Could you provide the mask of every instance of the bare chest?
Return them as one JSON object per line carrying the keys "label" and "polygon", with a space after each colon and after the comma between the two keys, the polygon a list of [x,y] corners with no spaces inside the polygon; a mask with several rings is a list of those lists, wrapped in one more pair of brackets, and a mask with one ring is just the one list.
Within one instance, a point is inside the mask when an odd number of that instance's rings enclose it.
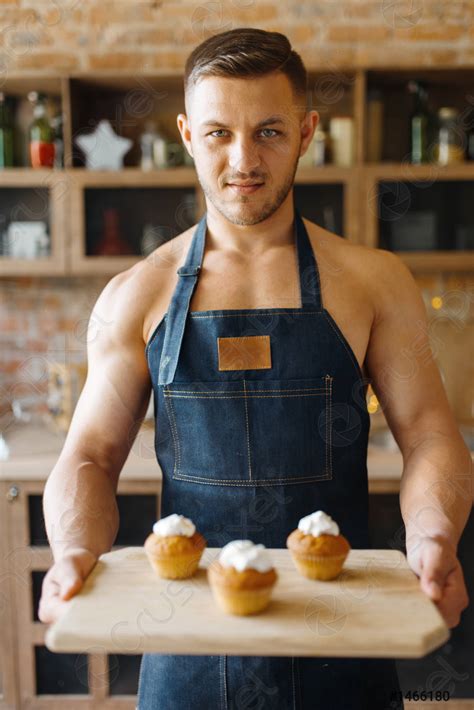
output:
{"label": "bare chest", "polygon": [[[290,251],[285,256],[281,255],[253,264],[249,263],[230,264],[218,258],[209,258],[205,261],[190,302],[190,311],[239,309],[248,310],[275,308],[292,308],[301,306],[301,295],[296,260]],[[322,249],[317,257],[321,286],[322,305],[332,317],[346,340],[365,376],[367,375],[364,365],[373,318],[373,305],[367,292],[354,276],[352,270],[343,267],[333,254],[326,260]],[[144,338],[148,341],[166,311],[169,301],[169,294],[167,303],[153,303],[145,321]]]}

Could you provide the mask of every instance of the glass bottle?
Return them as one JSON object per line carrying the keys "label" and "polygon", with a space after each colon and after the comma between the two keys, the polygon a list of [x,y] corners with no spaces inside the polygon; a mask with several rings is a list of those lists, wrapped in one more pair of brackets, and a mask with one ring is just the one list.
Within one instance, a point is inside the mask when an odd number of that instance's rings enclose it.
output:
{"label": "glass bottle", "polygon": [[11,167],[13,166],[13,128],[9,104],[7,98],[3,92],[0,92],[0,168]]}
{"label": "glass bottle", "polygon": [[141,157],[140,168],[145,171],[153,170],[156,166],[154,161],[153,148],[154,142],[157,137],[156,124],[154,121],[147,121],[145,124],[145,129],[140,137]]}
{"label": "glass bottle", "polygon": [[115,208],[105,208],[103,211],[103,230],[101,238],[92,251],[92,255],[99,256],[109,256],[130,255],[130,246],[123,238],[121,234],[120,227],[118,210]]}
{"label": "glass bottle", "polygon": [[408,89],[414,96],[414,107],[410,117],[410,157],[411,163],[418,164],[427,162],[428,158],[428,153],[430,122],[431,115],[428,106],[428,95],[426,87],[422,82],[415,80],[411,80],[408,84]]}
{"label": "glass bottle", "polygon": [[437,163],[441,165],[445,165],[464,161],[465,143],[465,136],[459,124],[459,111],[452,107],[441,107],[438,112],[438,123],[437,138],[434,147],[434,158]]}
{"label": "glass bottle", "polygon": [[30,160],[32,168],[49,167],[53,167],[55,154],[54,132],[46,112],[45,97],[35,92],[30,92],[28,98],[34,103],[33,120],[29,128],[30,148]]}

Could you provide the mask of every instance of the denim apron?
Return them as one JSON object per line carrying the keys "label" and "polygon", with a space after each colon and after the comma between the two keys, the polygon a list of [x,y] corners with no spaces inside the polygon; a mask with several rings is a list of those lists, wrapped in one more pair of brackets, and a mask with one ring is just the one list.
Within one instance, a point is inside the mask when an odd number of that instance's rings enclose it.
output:
{"label": "denim apron", "polygon": [[[202,263],[206,232],[206,213],[197,225],[167,313],[152,334],[145,350],[152,381],[156,423],[155,450],[163,476],[161,517],[177,512],[192,519],[211,547],[222,547],[231,540],[247,538],[271,548],[285,548],[287,535],[298,525],[299,518],[320,509],[333,517],[353,548],[369,548],[367,450],[370,417],[366,404],[366,382],[351,347],[322,303],[319,272],[304,222],[295,208],[294,230],[301,294],[301,307],[234,310],[188,311]],[[147,653],[142,656],[138,694],[138,710],[386,710],[404,707],[393,699],[399,687],[395,664],[392,659],[174,655]],[[238,340],[234,365],[225,370],[218,356],[218,338],[250,339]],[[265,350],[265,364],[257,358],[254,370],[239,358],[239,345],[250,342]]]}

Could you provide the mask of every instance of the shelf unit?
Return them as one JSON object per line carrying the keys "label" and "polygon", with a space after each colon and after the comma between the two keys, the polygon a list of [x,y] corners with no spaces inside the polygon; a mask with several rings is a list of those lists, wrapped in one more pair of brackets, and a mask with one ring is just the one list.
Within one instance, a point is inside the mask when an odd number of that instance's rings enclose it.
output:
{"label": "shelf unit", "polygon": [[[172,140],[181,141],[175,120],[177,113],[184,111],[182,75],[177,73],[126,75],[111,71],[97,74],[78,73],[70,75],[8,75],[3,90],[8,95],[24,95],[35,88],[59,96],[64,118],[64,169],[38,170],[27,168],[8,168],[0,172],[0,197],[2,189],[47,188],[49,196],[49,216],[52,243],[51,256],[36,260],[20,260],[0,255],[0,276],[31,275],[115,274],[146,256],[135,248],[129,256],[94,256],[87,253],[88,225],[86,217],[86,197],[94,190],[128,190],[191,191],[194,195],[195,213],[190,218],[194,224],[204,213],[205,201],[194,167],[184,166],[146,172],[137,167],[139,160],[138,138],[147,119],[154,118]],[[354,69],[338,68],[331,72],[316,71],[308,67],[309,104],[319,112],[323,124],[333,115],[350,115],[354,118],[355,138],[355,163],[347,169],[330,164],[319,167],[299,167],[295,177],[295,202],[308,218],[318,222],[317,202],[329,201],[335,231],[350,241],[374,247],[380,247],[380,219],[375,205],[383,182],[420,184],[427,193],[434,181],[457,181],[474,185],[474,160],[444,167],[435,164],[413,165],[407,162],[406,139],[406,115],[409,110],[409,97],[405,89],[408,79],[415,77],[428,82],[435,109],[445,102],[465,110],[469,108],[469,89],[474,79],[474,68],[399,69],[395,67]],[[98,120],[108,118],[118,134],[133,139],[133,148],[125,157],[123,169],[117,172],[85,170],[82,154],[73,137],[91,130]],[[474,264],[474,250],[434,250],[397,252],[413,271],[471,271]],[[367,138],[370,131],[368,106],[369,92],[376,88],[387,104],[383,162],[367,162]],[[168,219],[170,238],[186,228],[178,219]]]}
{"label": "shelf unit", "polygon": [[[0,496],[2,535],[0,540],[3,565],[0,578],[3,605],[2,634],[0,641],[0,673],[3,685],[3,698],[0,694],[0,710],[11,710],[18,708],[31,708],[48,710],[52,708],[90,709],[99,707],[111,710],[135,710],[140,656],[139,649],[136,656],[112,656],[95,646],[86,654],[54,654],[47,649],[44,643],[47,626],[37,619],[37,609],[43,576],[52,564],[52,555],[46,539],[40,510],[45,480],[0,480]],[[129,545],[140,545],[160,513],[161,476],[154,479],[137,477],[120,479],[117,492],[121,519],[119,532],[113,549]],[[135,528],[129,522],[135,521]]]}

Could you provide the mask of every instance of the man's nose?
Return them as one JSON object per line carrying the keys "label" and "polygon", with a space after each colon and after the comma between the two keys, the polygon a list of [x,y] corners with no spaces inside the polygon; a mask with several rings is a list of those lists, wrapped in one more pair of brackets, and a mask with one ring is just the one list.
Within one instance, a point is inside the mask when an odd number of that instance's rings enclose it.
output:
{"label": "man's nose", "polygon": [[259,166],[260,162],[260,158],[258,152],[258,148],[252,140],[248,139],[236,139],[233,143],[230,149],[229,160],[229,166],[233,171],[247,174]]}

